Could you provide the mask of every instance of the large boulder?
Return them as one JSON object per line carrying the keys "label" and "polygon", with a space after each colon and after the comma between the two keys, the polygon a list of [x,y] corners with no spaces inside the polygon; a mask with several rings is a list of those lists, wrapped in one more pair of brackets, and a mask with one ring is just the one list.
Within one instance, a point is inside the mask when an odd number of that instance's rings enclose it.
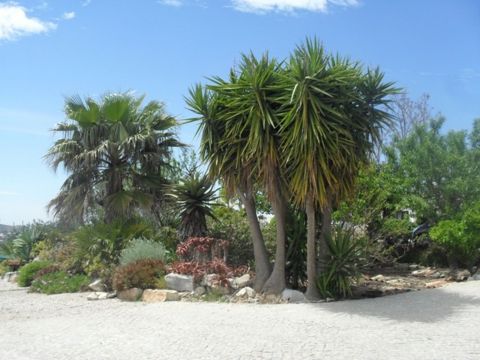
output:
{"label": "large boulder", "polygon": [[174,290],[160,289],[156,290],[148,289],[143,292],[142,299],[142,301],[149,303],[161,302],[170,301],[178,301],[180,300],[180,296],[178,292]]}
{"label": "large boulder", "polygon": [[194,281],[193,276],[177,274],[175,273],[170,273],[165,276],[165,278],[168,289],[175,290],[179,292],[183,292],[187,291],[191,292],[194,291]]}
{"label": "large boulder", "polygon": [[120,300],[127,301],[139,301],[142,296],[143,290],[138,288],[133,288],[124,290],[117,292],[117,296]]}
{"label": "large boulder", "polygon": [[289,289],[284,289],[281,295],[282,299],[282,300],[287,301],[291,303],[302,303],[306,302],[306,300],[305,295],[301,292],[297,290]]}

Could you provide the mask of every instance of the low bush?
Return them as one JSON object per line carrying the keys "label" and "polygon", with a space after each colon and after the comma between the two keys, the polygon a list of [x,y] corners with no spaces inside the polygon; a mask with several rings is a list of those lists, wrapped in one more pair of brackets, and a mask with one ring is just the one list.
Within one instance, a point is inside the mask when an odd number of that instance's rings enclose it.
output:
{"label": "low bush", "polygon": [[142,289],[157,288],[158,282],[165,274],[165,268],[163,262],[159,260],[149,259],[145,259],[143,260],[138,260],[132,263],[117,268],[113,276],[113,280],[112,284],[114,289],[119,291],[131,288],[138,288]]}
{"label": "low bush", "polygon": [[6,264],[7,263],[3,261],[1,262],[0,263],[0,277],[1,277],[6,273],[10,271],[10,267]]}
{"label": "low bush", "polygon": [[317,281],[317,286],[322,297],[327,298],[344,298],[351,295],[351,286],[354,280],[359,274],[359,268],[364,261],[362,248],[356,240],[347,232],[341,230],[335,232],[334,236],[327,241],[329,252],[328,260],[323,266],[323,270]]}
{"label": "low bush", "polygon": [[140,238],[132,240],[126,248],[121,252],[120,259],[120,265],[126,265],[132,263],[139,260],[150,259],[155,260],[159,260],[164,263],[166,263],[169,257],[169,253],[163,244],[159,242],[152,241],[147,239]]}
{"label": "low bush", "polygon": [[44,275],[33,280],[30,291],[42,293],[50,295],[50,294],[71,293],[83,291],[88,287],[90,280],[86,275],[70,275],[63,271],[57,271],[44,274]]}
{"label": "low bush", "polygon": [[19,286],[26,287],[30,286],[36,275],[39,271],[50,266],[52,264],[47,261],[34,261],[25,265],[19,270],[19,274],[17,280]]}
{"label": "low bush", "polygon": [[40,270],[34,275],[34,279],[36,279],[48,274],[61,271],[61,269],[58,265],[54,264],[52,264]]}
{"label": "low bush", "polygon": [[453,267],[466,267],[471,269],[480,262],[480,202],[471,207],[464,212],[461,217],[455,220],[447,220],[441,221],[434,227],[430,231],[430,235],[433,241],[445,249],[449,261],[449,265]]}

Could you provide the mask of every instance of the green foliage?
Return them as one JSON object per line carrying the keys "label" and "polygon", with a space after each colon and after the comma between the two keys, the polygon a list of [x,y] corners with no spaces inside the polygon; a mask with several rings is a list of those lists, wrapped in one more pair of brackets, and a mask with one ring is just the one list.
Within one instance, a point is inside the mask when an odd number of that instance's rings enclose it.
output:
{"label": "green foliage", "polygon": [[151,288],[155,288],[158,284],[159,279],[165,275],[165,268],[163,262],[159,260],[147,259],[143,260],[138,260],[127,265],[118,267],[115,272],[113,278],[113,288],[118,291],[133,288],[147,289]]}
{"label": "green foliage", "polygon": [[71,293],[82,291],[86,289],[90,281],[89,277],[85,275],[70,275],[62,270],[45,274],[44,275],[33,280],[30,291],[42,293],[50,295],[50,294]]}
{"label": "green foliage", "polygon": [[164,263],[168,261],[170,256],[169,252],[165,248],[165,246],[161,243],[146,239],[140,238],[131,240],[127,247],[123,249],[120,255],[120,265],[126,265],[135,262],[138,260],[150,259],[155,260],[159,260]]}
{"label": "green foliage", "polygon": [[0,264],[0,277],[1,277],[6,273],[10,271],[10,267],[3,261],[1,261]]}
{"label": "green foliage", "polygon": [[253,262],[253,250],[251,237],[250,235],[248,222],[244,211],[221,205],[214,208],[213,212],[215,219],[211,218],[208,222],[209,236],[218,239],[224,239],[228,241],[228,248],[227,263],[233,266],[248,265]]}
{"label": "green foliage", "polygon": [[136,97],[129,93],[110,93],[105,95],[98,101],[92,98],[70,97],[65,100],[65,114],[68,120],[61,123],[53,130],[61,136],[49,150],[46,157],[53,169],[63,166],[68,175],[58,195],[50,202],[49,207],[57,217],[70,222],[82,223],[96,217],[100,210],[107,223],[118,217],[130,217],[139,209],[147,213],[153,209],[156,201],[164,195],[162,187],[166,182],[163,174],[170,164],[173,148],[184,146],[176,140],[175,129],[177,123],[174,118],[166,114],[163,104],[153,101],[143,105],[144,96]]}
{"label": "green foliage", "polygon": [[417,125],[404,139],[397,139],[387,150],[387,160],[393,170],[393,174],[402,179],[405,185],[405,196],[417,196],[423,200],[422,207],[415,203],[408,206],[415,211],[421,222],[426,221],[433,224],[439,221],[455,218],[465,205],[470,205],[480,197],[480,189],[477,185],[480,181],[480,163],[475,155],[474,136],[470,135],[465,131],[450,131],[446,134],[442,133],[441,129],[444,123],[444,118],[432,119],[429,123]]}
{"label": "green foliage", "polygon": [[33,251],[35,244],[36,244],[43,239],[44,235],[40,224],[31,224],[33,225],[26,226],[17,236],[12,239],[8,239],[5,243],[0,243],[0,255],[9,258],[16,259],[20,259],[23,263],[27,263],[33,259]]}
{"label": "green foliage", "polygon": [[153,228],[147,223],[136,220],[125,221],[117,221],[111,224],[99,223],[82,227],[73,232],[71,236],[76,248],[74,256],[82,268],[86,271],[88,275],[96,276],[106,268],[118,263],[121,252],[131,239],[144,237],[149,238],[153,236],[154,232]]}
{"label": "green foliage", "polygon": [[25,265],[19,270],[19,274],[17,280],[19,286],[26,287],[30,286],[36,275],[39,271],[51,265],[51,263],[47,261],[34,261]]}
{"label": "green foliage", "polygon": [[214,216],[212,211],[213,201],[217,198],[216,193],[213,187],[213,183],[206,176],[202,176],[195,171],[174,187],[174,191],[171,195],[176,200],[180,213],[181,221],[179,231],[181,238],[184,240],[190,237],[194,237],[205,236],[207,232],[207,227],[206,218]]}
{"label": "green foliage", "polygon": [[362,264],[365,260],[363,252],[359,242],[355,240],[349,232],[337,229],[332,238],[327,240],[329,253],[327,262],[322,265],[322,271],[317,280],[317,287],[322,297],[327,298],[344,298],[351,295],[351,288],[352,282],[359,274],[359,270]]}
{"label": "green foliage", "polygon": [[452,266],[464,266],[471,268],[480,261],[480,202],[468,208],[457,220],[447,220],[441,221],[434,227],[430,231],[431,238],[438,244],[445,248],[450,262]]}

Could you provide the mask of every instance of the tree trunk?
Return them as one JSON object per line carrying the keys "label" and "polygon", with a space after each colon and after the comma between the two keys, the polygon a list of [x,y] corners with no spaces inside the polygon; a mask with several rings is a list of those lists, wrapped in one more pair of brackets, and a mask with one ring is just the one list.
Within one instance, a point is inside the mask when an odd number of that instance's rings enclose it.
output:
{"label": "tree trunk", "polygon": [[317,262],[316,239],[316,212],[314,202],[312,198],[307,198],[306,205],[307,227],[307,275],[308,281],[306,294],[305,294],[308,299],[314,300],[320,298],[318,290],[316,285],[317,271],[316,260]]}
{"label": "tree trunk", "polygon": [[263,292],[267,294],[272,294],[279,295],[286,287],[285,275],[286,255],[286,239],[287,235],[286,230],[286,225],[287,205],[280,191],[276,191],[274,201],[272,201],[272,209],[274,213],[276,221],[276,250],[274,267],[272,273],[263,288]]}
{"label": "tree trunk", "polygon": [[328,260],[329,252],[328,243],[328,239],[331,239],[332,233],[331,234],[332,228],[332,207],[331,203],[332,201],[329,195],[326,205],[322,209],[322,223],[321,227],[319,247],[320,253],[320,272],[324,271]]}
{"label": "tree trunk", "polygon": [[249,190],[245,192],[238,188],[237,191],[241,201],[246,211],[250,232],[252,238],[255,263],[255,274],[256,272],[254,287],[255,291],[261,291],[271,272],[271,267],[268,259],[268,255],[258,219],[256,211],[255,200],[251,191]]}

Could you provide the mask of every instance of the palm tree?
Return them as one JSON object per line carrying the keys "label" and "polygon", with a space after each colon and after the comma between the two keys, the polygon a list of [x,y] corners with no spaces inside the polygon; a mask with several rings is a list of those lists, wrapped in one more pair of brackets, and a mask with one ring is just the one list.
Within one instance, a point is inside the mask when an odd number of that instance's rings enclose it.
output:
{"label": "palm tree", "polygon": [[174,118],[166,114],[162,104],[153,100],[142,107],[144,97],[135,97],[129,93],[121,94],[106,94],[98,102],[91,98],[83,99],[77,96],[66,99],[65,110],[67,120],[57,125],[52,131],[61,134],[61,138],[52,146],[45,157],[55,170],[61,165],[69,174],[57,197],[50,202],[49,206],[56,216],[73,219],[83,222],[98,205],[104,212],[104,220],[109,224],[115,217],[130,215],[137,207],[150,210],[164,183],[164,173],[170,162],[173,148],[183,146],[176,138],[174,130],[177,123]]}
{"label": "palm tree", "polygon": [[[208,165],[208,172],[211,179],[221,179],[227,196],[231,197],[237,194],[246,212],[253,244],[255,263],[255,282],[254,287],[256,291],[260,291],[270,275],[271,271],[265,244],[258,219],[256,210],[254,186],[257,178],[252,169],[252,162],[241,161],[241,155],[245,147],[245,137],[240,134],[229,133],[230,138],[226,137],[228,121],[233,122],[235,118],[228,118],[225,104],[227,100],[221,99],[218,93],[201,87],[198,85],[190,90],[189,96],[186,100],[190,110],[199,116],[192,120],[201,122],[198,131],[201,135],[200,148],[202,158]],[[237,82],[237,75],[232,71],[229,82],[223,82],[217,78],[217,83],[226,85]]]}
{"label": "palm tree", "polygon": [[[384,84],[380,81],[373,87],[367,85],[369,77],[362,74],[360,66],[345,59],[326,55],[319,41],[307,39],[305,43],[295,50],[288,64],[288,77],[292,91],[289,110],[282,119],[281,135],[282,139],[282,149],[286,155],[284,160],[290,174],[290,186],[295,203],[305,208],[307,219],[307,273],[308,281],[306,297],[316,299],[319,295],[316,287],[317,269],[317,249],[316,242],[317,224],[316,215],[320,210],[322,215],[320,253],[323,258],[328,255],[326,240],[330,235],[332,206],[352,191],[355,178],[361,165],[368,159],[367,155],[378,136],[378,131],[388,120],[387,114],[378,109],[379,104],[383,106],[385,97],[392,93],[391,84]],[[371,92],[376,102],[369,102],[363,91],[367,86]],[[368,108],[368,111],[358,110]]]}
{"label": "palm tree", "polygon": [[[282,64],[265,54],[260,59],[251,54],[243,56],[238,68],[238,77],[235,82],[228,82],[215,78],[209,88],[220,95],[222,101],[223,115],[226,120],[225,141],[230,144],[240,141],[242,147],[235,155],[236,161],[248,165],[270,200],[277,224],[275,261],[273,271],[263,287],[265,293],[280,293],[285,287],[286,218],[288,205],[280,149],[280,140],[278,133],[280,111],[285,100],[281,85],[282,75]],[[241,174],[248,177],[252,175],[246,174]]]}

